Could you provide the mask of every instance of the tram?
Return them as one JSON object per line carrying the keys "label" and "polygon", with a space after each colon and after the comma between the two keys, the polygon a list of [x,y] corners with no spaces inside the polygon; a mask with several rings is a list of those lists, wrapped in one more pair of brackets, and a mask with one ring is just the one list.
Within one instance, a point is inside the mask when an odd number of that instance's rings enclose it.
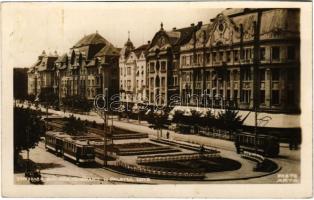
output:
{"label": "tram", "polygon": [[257,152],[265,156],[274,157],[278,156],[278,155],[280,151],[279,139],[277,137],[269,135],[262,134],[258,134],[256,140],[256,135],[255,135],[251,133],[247,133],[243,132],[245,133],[240,133],[235,136],[235,144],[237,151],[237,153],[239,153],[245,150],[245,151],[249,151],[254,152],[257,150]]}
{"label": "tram", "polygon": [[95,157],[94,146],[91,144],[90,144],[88,139],[71,137],[69,138],[65,138],[63,142],[63,156],[68,158],[80,164],[81,163],[91,163],[95,161]]}
{"label": "tram", "polygon": [[94,162],[95,155],[94,150],[94,144],[90,143],[89,139],[95,139],[88,136],[71,136],[63,132],[59,132],[47,131],[45,137],[45,146],[46,150],[49,150],[59,155],[74,161],[78,164],[85,163],[90,163]]}
{"label": "tram", "polygon": [[45,135],[45,146],[46,150],[50,150],[56,153],[57,154],[63,154],[63,142],[64,138],[70,137],[69,135],[63,132],[61,132],[47,131]]}

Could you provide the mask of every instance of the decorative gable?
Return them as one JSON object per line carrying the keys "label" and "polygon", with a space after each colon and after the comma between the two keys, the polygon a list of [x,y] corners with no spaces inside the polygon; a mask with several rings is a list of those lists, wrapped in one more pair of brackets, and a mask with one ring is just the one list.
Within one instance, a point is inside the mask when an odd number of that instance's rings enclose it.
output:
{"label": "decorative gable", "polygon": [[157,50],[155,49],[161,49],[159,50],[166,49],[167,49],[167,47],[171,46],[170,41],[169,43],[169,38],[164,31],[159,31],[161,32],[158,32],[155,36],[152,41],[151,48],[150,47],[149,52],[153,52]]}
{"label": "decorative gable", "polygon": [[214,21],[212,27],[212,29],[209,34],[209,38],[206,45],[208,47],[223,45],[231,45],[236,42],[236,40],[240,38],[240,33],[239,29],[236,25],[231,19],[227,17],[222,14],[219,14]]}

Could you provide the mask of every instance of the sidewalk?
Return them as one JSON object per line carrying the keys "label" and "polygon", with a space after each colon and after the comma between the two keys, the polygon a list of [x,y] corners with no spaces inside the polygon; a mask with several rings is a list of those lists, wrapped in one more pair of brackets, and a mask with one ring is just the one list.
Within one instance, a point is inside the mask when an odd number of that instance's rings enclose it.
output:
{"label": "sidewalk", "polygon": [[[189,134],[180,134],[170,130],[163,130],[161,135],[165,138],[168,131],[170,134],[170,139],[172,139],[202,145],[223,149],[230,151],[235,151],[234,143],[232,141],[228,141],[224,140],[201,136]],[[113,121],[113,125],[127,130],[136,131],[142,133],[147,133],[155,138],[157,131],[148,127],[150,125],[146,121],[142,121],[139,125],[138,120],[130,119],[127,122],[127,119],[123,119],[119,120],[115,119]],[[73,114],[75,117],[79,117],[82,120],[95,121],[98,123],[103,123],[103,119],[95,113],[91,112],[92,115],[85,115],[66,112],[53,110],[54,109],[48,109],[49,113],[58,115],[64,117],[68,117]],[[45,112],[47,108],[40,107],[41,111]],[[110,117],[109,123],[111,126],[111,115]],[[35,107],[33,106],[30,108],[35,109]]]}
{"label": "sidewalk", "polygon": [[[235,147],[233,142],[225,140],[208,137],[190,134],[180,134],[170,130],[163,130],[162,133],[165,138],[168,131],[170,134],[170,139],[188,142],[222,149],[230,151],[235,151]],[[113,125],[127,130],[136,131],[142,133],[147,133],[155,138],[157,131],[148,127],[150,125],[145,121],[141,121],[139,125],[138,120],[130,119],[128,120],[123,118],[120,121],[116,119],[113,120]],[[103,123],[103,119],[98,115],[94,112],[90,112],[91,115],[85,115],[72,113],[68,112],[58,111],[52,109],[48,109],[49,113],[57,115],[64,117],[68,117],[71,115],[78,117],[82,120],[94,121],[98,123]],[[40,107],[41,111],[45,112],[47,108]],[[110,116],[109,124],[111,125],[111,116]],[[282,148],[286,144],[281,144]],[[35,107],[33,106],[30,108],[35,109]]]}

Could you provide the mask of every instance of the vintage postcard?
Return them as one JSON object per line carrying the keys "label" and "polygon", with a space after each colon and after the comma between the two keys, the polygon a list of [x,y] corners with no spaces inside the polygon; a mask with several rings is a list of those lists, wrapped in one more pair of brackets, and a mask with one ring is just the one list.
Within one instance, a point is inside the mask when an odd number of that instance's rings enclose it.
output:
{"label": "vintage postcard", "polygon": [[267,2],[218,2],[8,2],[1,5],[1,56],[2,173],[2,195],[6,197],[188,197],[235,198],[239,197],[262,198],[304,198],[312,196],[312,2]]}

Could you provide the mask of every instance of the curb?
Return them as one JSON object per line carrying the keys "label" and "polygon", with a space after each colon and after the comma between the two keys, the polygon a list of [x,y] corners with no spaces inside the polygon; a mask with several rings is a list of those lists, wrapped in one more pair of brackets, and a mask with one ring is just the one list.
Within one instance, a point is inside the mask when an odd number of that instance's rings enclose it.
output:
{"label": "curb", "polygon": [[[169,180],[184,181],[188,182],[197,181],[206,182],[225,181],[229,181],[242,180],[246,180],[259,178],[271,175],[279,172],[282,168],[281,166],[275,170],[271,172],[264,174],[254,176],[235,178],[231,178],[213,179],[196,179],[194,180],[170,178],[165,178],[161,177],[159,178],[153,177],[148,177],[144,175],[143,176],[139,176],[132,174],[130,174],[116,170],[113,169],[108,167],[103,167],[103,169],[116,173],[123,175],[134,177],[139,177],[139,178],[143,177],[148,178],[155,180]],[[152,184],[157,184],[155,183],[149,183]],[[126,182],[129,183],[131,182]]]}

